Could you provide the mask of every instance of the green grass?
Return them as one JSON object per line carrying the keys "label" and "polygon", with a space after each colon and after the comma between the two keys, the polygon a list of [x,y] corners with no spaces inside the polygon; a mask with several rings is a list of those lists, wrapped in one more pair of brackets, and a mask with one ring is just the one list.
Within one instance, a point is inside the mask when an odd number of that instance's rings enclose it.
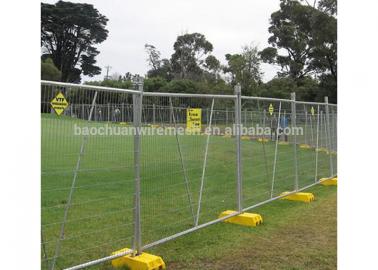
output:
{"label": "green grass", "polygon": [[[65,238],[62,242],[61,256],[57,259],[58,269],[106,256],[118,249],[131,246],[133,225],[133,197],[134,191],[133,180],[133,136],[90,136],[85,146],[85,152],[82,157],[74,194],[65,229]],[[144,136],[142,140],[141,180],[142,240],[146,244],[194,226],[175,136]],[[74,136],[74,124],[81,126],[88,125],[83,121],[66,117],[55,118],[50,115],[42,115],[42,233],[47,259],[53,256],[73,175],[83,140],[81,136]],[[200,218],[200,224],[215,219],[221,211],[236,208],[236,163],[235,140],[218,136],[211,136]],[[236,239],[238,243],[244,242],[244,236],[250,229],[228,226],[219,224],[158,247],[157,252],[163,254],[172,265],[173,269],[180,269],[176,261],[189,262],[209,258],[216,259],[225,250],[233,250],[236,244],[229,239]],[[275,142],[263,144],[253,141],[242,141],[243,175],[243,205],[248,206],[270,198]],[[179,136],[180,143],[188,178],[192,207],[196,213],[206,140],[206,136]],[[293,145],[279,145],[274,190],[274,196],[293,188],[294,172]],[[299,187],[306,186],[314,181],[315,150],[301,150],[299,152]],[[323,153],[319,153],[318,178],[329,176],[329,156]],[[281,208],[268,207],[267,213],[278,216],[286,209],[290,209],[291,203],[280,201]],[[93,269],[109,269],[109,263],[95,267]],[[91,126],[100,126],[104,124],[91,122]],[[46,259],[42,261],[42,268],[46,269]],[[268,218],[263,229],[270,227]],[[188,269],[202,269],[199,265]]]}
{"label": "green grass", "polygon": [[336,245],[337,239],[336,232],[337,228],[336,219],[336,187],[329,187],[317,186],[308,190],[316,195],[316,200],[309,204],[284,200],[279,200],[257,208],[251,211],[262,215],[264,219],[264,224],[256,228],[249,228],[232,224],[220,223],[206,228],[195,233],[165,244],[151,250],[150,252],[162,256],[170,269],[190,270],[199,269],[294,269],[317,269],[321,270],[328,269],[336,269],[337,258],[336,254],[337,250]]}

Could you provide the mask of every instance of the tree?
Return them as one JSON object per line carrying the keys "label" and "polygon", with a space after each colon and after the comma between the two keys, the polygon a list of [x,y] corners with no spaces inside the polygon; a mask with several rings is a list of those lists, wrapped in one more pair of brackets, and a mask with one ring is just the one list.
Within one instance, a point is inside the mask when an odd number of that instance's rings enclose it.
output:
{"label": "tree", "polygon": [[100,74],[101,70],[96,64],[95,58],[100,52],[93,46],[106,40],[109,31],[105,29],[108,19],[90,4],[59,1],[55,4],[51,4],[41,3],[41,43],[44,54],[50,57],[62,73],[60,80],[67,82],[80,82],[80,78],[81,74],[92,76]]}
{"label": "tree", "polygon": [[156,69],[150,69],[147,73],[147,75],[149,78],[158,77],[164,78],[165,80],[170,81],[174,78],[170,61],[167,59],[165,58],[161,60],[160,63],[159,67]]}
{"label": "tree", "polygon": [[191,34],[186,34],[179,36],[174,44],[174,52],[171,57],[172,70],[175,75],[175,77],[183,79],[193,79],[197,80],[201,79],[203,73],[203,69],[205,64],[206,58],[213,49],[213,45],[208,41],[206,39],[204,35],[199,33],[193,33]]}
{"label": "tree", "polygon": [[145,50],[148,56],[147,61],[148,65],[150,66],[152,70],[156,70],[160,68],[161,63],[160,56],[161,55],[160,51],[157,50],[156,47],[150,44],[145,44]]}
{"label": "tree", "polygon": [[[260,54],[263,61],[269,63],[281,66],[281,72],[277,73],[281,77],[291,77],[296,83],[301,84],[304,79],[309,76],[322,80],[327,77],[328,86],[333,85],[334,87],[331,91],[337,92],[337,20],[335,16],[336,12],[336,0],[324,0],[311,4],[306,0],[307,5],[302,5],[300,2],[292,0],[281,0],[280,9],[272,14],[269,30],[271,34],[268,41],[271,46],[264,49]],[[331,78],[335,81],[330,84],[329,78]],[[336,94],[328,93],[330,97]]]}
{"label": "tree", "polygon": [[[324,69],[335,70],[335,65],[337,40],[337,33],[336,28],[337,22],[335,18],[309,5],[301,5],[298,1],[286,0],[281,0],[280,10],[271,14],[271,25],[268,30],[272,34],[267,41],[273,46],[264,49],[261,53],[261,57],[265,62],[277,64],[281,66],[282,70],[278,75],[285,76],[290,76],[295,80],[300,79],[307,75],[324,72]],[[279,54],[277,50],[286,50],[286,54]],[[318,5],[324,5],[322,0]]]}
{"label": "tree", "polygon": [[221,71],[221,66],[220,62],[215,56],[211,55],[210,55],[205,59],[204,68],[206,69],[205,76],[206,77],[211,80],[216,81],[218,80],[219,74],[220,69]]}
{"label": "tree", "polygon": [[262,77],[262,73],[260,67],[260,61],[259,52],[257,46],[251,45],[246,45],[242,47],[241,54],[226,54],[227,66],[223,66],[223,70],[226,74],[230,74],[231,78],[230,81],[233,86],[240,82],[243,94],[248,95],[252,95],[257,93],[257,88],[261,81]]}
{"label": "tree", "polygon": [[59,69],[55,66],[51,58],[48,58],[44,60],[42,58],[41,63],[41,78],[42,80],[59,81],[61,77],[61,73]]}
{"label": "tree", "polygon": [[319,0],[318,8],[319,10],[329,15],[336,15],[337,13],[337,0],[321,0],[320,2]]}

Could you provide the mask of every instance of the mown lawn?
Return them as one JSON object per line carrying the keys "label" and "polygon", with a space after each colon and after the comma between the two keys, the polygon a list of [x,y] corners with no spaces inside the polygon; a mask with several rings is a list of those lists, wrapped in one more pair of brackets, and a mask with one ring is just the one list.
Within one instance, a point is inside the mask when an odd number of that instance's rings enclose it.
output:
{"label": "mown lawn", "polygon": [[[131,246],[133,233],[133,203],[134,189],[133,136],[89,136],[82,157],[61,248],[61,252],[57,262],[57,270],[109,255],[112,251]],[[293,237],[305,237],[310,233],[318,235],[318,225],[333,217],[331,213],[315,214],[317,207],[331,205],[335,191],[331,188],[315,187],[319,200],[309,205],[283,201],[276,202],[255,210],[264,215],[265,224],[260,228],[251,229],[225,224],[219,224],[157,247],[151,251],[163,256],[170,269],[287,269],[272,267],[277,257],[283,266],[287,262],[294,267],[291,254],[298,259],[298,265],[306,259],[296,252]],[[141,177],[142,241],[146,244],[192,227],[197,208],[206,140],[206,136],[179,136],[179,145],[175,136],[142,136]],[[42,184],[41,188],[42,202],[42,268],[47,270],[47,264],[53,257],[69,193],[83,138],[74,134],[74,127],[88,125],[83,121],[66,117],[57,118],[50,115],[42,115]],[[279,145],[275,178],[272,192],[272,174],[275,146],[274,142],[262,143],[252,140],[242,141],[243,205],[246,207],[270,198],[288,190],[294,189],[293,145]],[[217,218],[221,211],[236,208],[236,156],[234,139],[212,136],[210,141],[199,222],[203,223]],[[299,187],[315,182],[315,151],[311,149],[300,149],[298,153]],[[329,176],[329,156],[322,152],[318,156],[318,178]],[[288,231],[295,228],[298,221],[307,221],[314,225],[312,229],[298,228],[298,233]],[[92,269],[110,269],[109,264],[103,264]],[[186,180],[182,165],[179,151],[181,151],[186,173]],[[101,126],[105,123],[91,122],[91,126]],[[273,257],[274,251],[283,253]],[[263,251],[259,246],[266,248],[266,256]],[[298,243],[298,252],[303,250]]]}
{"label": "mown lawn", "polygon": [[264,219],[264,224],[256,228],[247,228],[235,225],[222,223],[206,228],[196,233],[171,242],[151,250],[152,253],[162,255],[169,269],[191,270],[200,269],[248,269],[252,270],[265,269],[301,270],[310,269],[317,269],[321,270],[337,268],[337,196],[336,187],[329,187],[317,186],[308,190],[316,195],[316,200],[310,204],[281,200],[273,202],[253,210],[253,211],[262,215]]}

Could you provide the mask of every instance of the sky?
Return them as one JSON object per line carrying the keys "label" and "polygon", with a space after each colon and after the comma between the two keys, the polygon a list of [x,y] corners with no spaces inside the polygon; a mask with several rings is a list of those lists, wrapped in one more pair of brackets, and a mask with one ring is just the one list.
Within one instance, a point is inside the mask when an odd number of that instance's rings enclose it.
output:
{"label": "sky", "polygon": [[[242,46],[253,43],[262,49],[268,46],[267,40],[269,36],[268,28],[271,13],[279,9],[279,0],[201,0],[91,0],[79,1],[71,0],[71,2],[81,2],[90,3],[109,19],[107,26],[109,33],[108,38],[102,43],[96,46],[100,52],[97,58],[97,65],[102,68],[102,74],[94,77],[83,76],[82,81],[97,80],[102,80],[106,73],[105,66],[111,66],[109,74],[117,73],[122,74],[129,73],[144,75],[149,68],[146,61],[147,57],[144,47],[146,43],[154,45],[161,53],[162,58],[170,58],[173,52],[173,45],[178,35],[185,33],[199,32],[205,35],[206,39],[212,43],[214,48],[212,54],[225,65],[225,53],[240,53]],[[268,64],[262,64],[263,81],[268,81],[276,75],[278,68]],[[45,0],[46,3],[56,3],[56,0]]]}

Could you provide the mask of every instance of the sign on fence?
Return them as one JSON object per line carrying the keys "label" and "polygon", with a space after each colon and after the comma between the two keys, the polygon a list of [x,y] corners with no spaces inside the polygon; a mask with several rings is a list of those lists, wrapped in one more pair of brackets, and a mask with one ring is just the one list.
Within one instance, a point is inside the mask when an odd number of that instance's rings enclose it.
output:
{"label": "sign on fence", "polygon": [[54,98],[53,100],[52,98],[51,105],[52,107],[58,116],[61,115],[68,106],[69,104],[67,100],[66,100],[64,96],[60,91]]}
{"label": "sign on fence", "polygon": [[269,111],[270,115],[273,115],[274,109],[273,104],[270,104],[269,107]]}
{"label": "sign on fence", "polygon": [[199,108],[188,108],[187,111],[187,123],[186,127],[188,131],[192,131],[197,132],[201,131],[201,109]]}

